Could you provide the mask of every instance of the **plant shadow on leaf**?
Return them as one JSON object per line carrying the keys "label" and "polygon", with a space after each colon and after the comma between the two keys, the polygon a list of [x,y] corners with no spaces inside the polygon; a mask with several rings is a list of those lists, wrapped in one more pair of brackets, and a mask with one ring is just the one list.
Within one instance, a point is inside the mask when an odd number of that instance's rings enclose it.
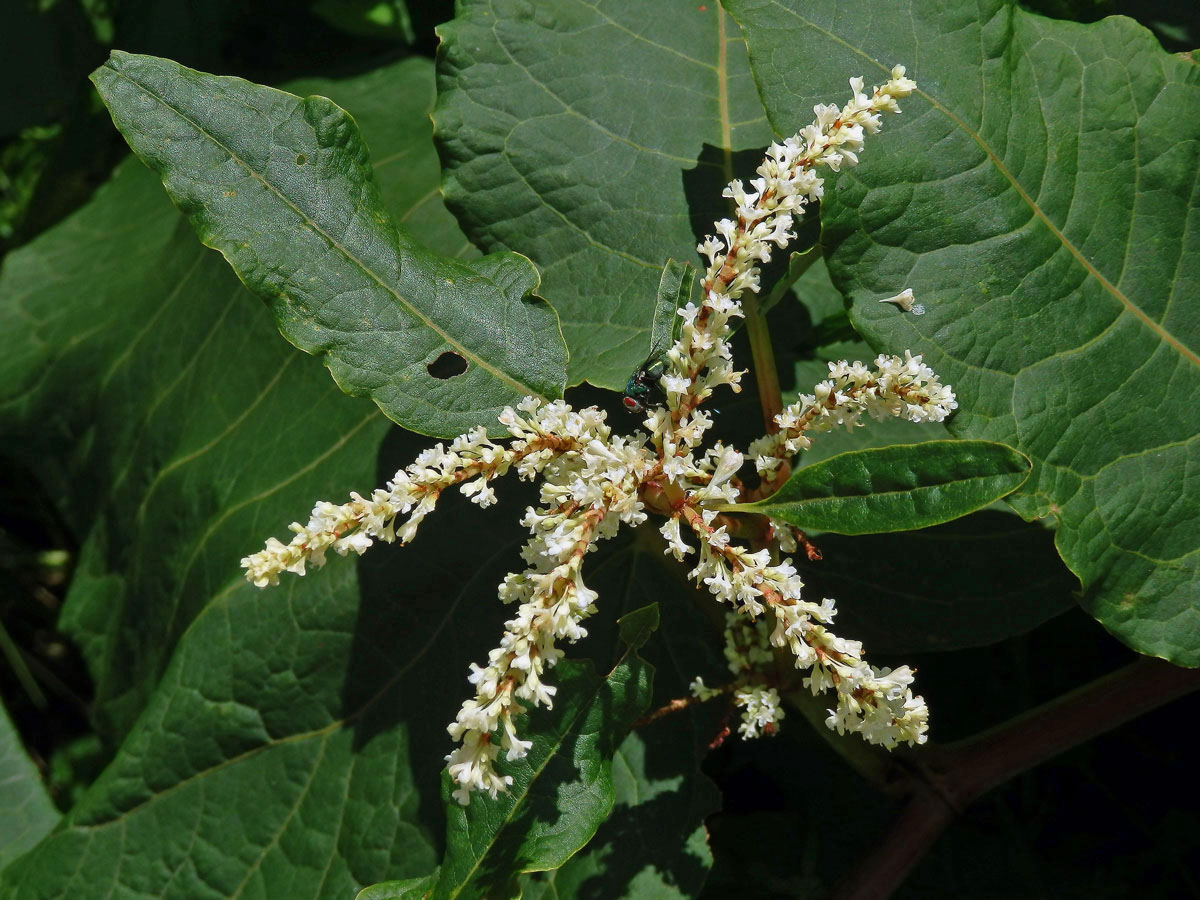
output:
{"label": "plant shadow on leaf", "polygon": [[1051,529],[999,510],[984,510],[952,522],[915,531],[850,537],[826,533],[815,539],[825,558],[802,569],[809,598],[831,596],[839,601],[838,633],[862,641],[868,650],[891,653],[948,650],[987,645],[1030,630],[1075,606],[1080,583],[1057,556]]}
{"label": "plant shadow on leaf", "polygon": [[729,152],[724,148],[705,143],[693,168],[681,170],[683,191],[689,211],[689,217],[696,243],[702,242],[705,237],[714,233],[713,224],[715,220],[729,216],[732,210],[731,201],[721,196],[731,177],[741,179],[747,184],[764,157],[762,149],[758,148]]}

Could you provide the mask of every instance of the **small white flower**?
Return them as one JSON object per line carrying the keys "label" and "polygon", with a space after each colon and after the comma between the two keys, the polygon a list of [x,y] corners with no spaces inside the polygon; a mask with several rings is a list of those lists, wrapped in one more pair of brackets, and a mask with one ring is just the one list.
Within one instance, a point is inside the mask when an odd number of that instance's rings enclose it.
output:
{"label": "small white flower", "polygon": [[676,560],[681,561],[685,555],[694,549],[683,540],[680,531],[680,524],[677,518],[671,517],[660,527],[660,532],[667,541],[667,547],[664,553],[668,553],[674,556]]}
{"label": "small white flower", "polygon": [[890,303],[895,305],[904,311],[908,312],[913,310],[914,297],[911,289],[906,289],[897,295],[880,300],[881,303]]}
{"label": "small white flower", "polygon": [[722,693],[721,689],[715,689],[707,687],[701,677],[697,676],[689,685],[689,693],[702,701],[706,701]]}
{"label": "small white flower", "polygon": [[739,734],[747,740],[775,733],[779,722],[785,717],[777,691],[773,688],[767,688],[759,685],[740,688],[734,694],[735,704],[743,709]]}

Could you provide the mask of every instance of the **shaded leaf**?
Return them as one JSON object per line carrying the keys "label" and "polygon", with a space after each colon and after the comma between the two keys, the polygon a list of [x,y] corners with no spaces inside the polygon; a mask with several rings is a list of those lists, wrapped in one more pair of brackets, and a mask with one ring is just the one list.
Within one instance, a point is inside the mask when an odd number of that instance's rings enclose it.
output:
{"label": "shaded leaf", "polygon": [[729,209],[720,192],[735,170],[752,172],[771,136],[764,123],[736,28],[715,2],[620,0],[600,7],[577,0],[538,5],[510,0],[473,0],[459,4],[455,20],[440,27],[435,131],[445,166],[446,201],[473,240],[486,250],[509,248],[526,254],[543,269],[543,293],[558,309],[570,354],[569,384],[584,381],[619,391],[645,356],[659,275],[665,259],[695,260],[695,245]]}
{"label": "shaded leaf", "polygon": [[813,246],[801,251],[788,252],[786,268],[764,296],[759,301],[760,312],[764,315],[790,294],[797,283],[816,263],[823,261],[821,256]]}
{"label": "shaded leaf", "polygon": [[1056,555],[1053,532],[1038,523],[1026,523],[1009,511],[984,510],[950,523],[899,534],[843,536],[828,533],[815,539],[824,558],[803,568],[806,595],[813,597],[832,597],[838,600],[837,632],[861,641],[871,654],[942,651],[986,645],[1024,633],[1077,605],[1079,582]]}
{"label": "shaded leaf", "polygon": [[651,325],[650,353],[661,353],[670,348],[677,340],[681,319],[677,311],[691,301],[697,270],[690,264],[668,259],[661,274],[653,319]]}
{"label": "shaded leaf", "polygon": [[352,34],[370,38],[398,41],[407,44],[415,43],[416,38],[410,13],[404,0],[316,0],[311,5],[312,12],[336,29]]}
{"label": "shaded leaf", "polygon": [[[1200,70],[1162,50],[1148,31],[1116,17],[1086,26],[1047,20],[994,0],[968,10],[928,3],[894,4],[865,17],[848,15],[833,1],[730,0],[748,40],[755,75],[774,127],[785,134],[803,123],[815,99],[844,94],[844,78],[857,73],[878,84],[892,62],[906,63],[921,89],[865,153],[862,166],[841,175],[822,208],[831,274],[853,303],[853,322],[876,348],[915,350],[959,392],[961,409],[950,425],[957,435],[1009,442],[1034,460],[1033,475],[1011,502],[1025,517],[1055,516],[1059,553],[1084,584],[1083,606],[1133,648],[1187,665],[1200,665],[1200,538],[1192,524],[1200,507],[1199,469],[1200,317],[1194,308],[1200,276],[1197,169],[1200,165]],[[910,286],[928,312],[917,318],[875,301]]]}
{"label": "shaded leaf", "polygon": [[10,91],[0,110],[0,140],[8,140],[30,126],[48,126],[73,110],[76,92],[88,68],[88,61],[99,49],[90,33],[84,12],[78,4],[47,4],[15,3],[7,6],[5,12],[4,65],[11,75],[21,78],[21,89]]}
{"label": "shaded leaf", "polygon": [[[298,347],[320,355],[346,393],[371,396],[393,420],[422,433],[450,436],[482,423],[495,430],[498,410],[526,395],[560,396],[567,361],[553,310],[531,294],[539,280],[530,262],[513,254],[496,254],[467,264],[426,250],[393,221],[378,194],[358,127],[346,112],[322,96],[302,98],[235,78],[206,75],[165,60],[116,52],[91,76],[122,132],[140,158],[161,175],[172,200],[186,213],[204,243],[221,251],[246,284],[270,303],[283,334]],[[454,377],[440,377],[429,368],[447,356],[466,363]]]}
{"label": "shaded leaf", "polygon": [[770,515],[803,529],[855,535],[910,530],[949,521],[980,509],[1018,488],[1029,475],[1030,460],[1006,445],[983,441],[933,441],[852,451],[797,469],[775,493],[758,502],[725,506],[726,510]]}
{"label": "shaded leaf", "polygon": [[49,796],[36,767],[26,754],[20,738],[5,709],[0,705],[0,810],[4,811],[0,819],[0,869],[37,844],[57,823],[60,816]]}

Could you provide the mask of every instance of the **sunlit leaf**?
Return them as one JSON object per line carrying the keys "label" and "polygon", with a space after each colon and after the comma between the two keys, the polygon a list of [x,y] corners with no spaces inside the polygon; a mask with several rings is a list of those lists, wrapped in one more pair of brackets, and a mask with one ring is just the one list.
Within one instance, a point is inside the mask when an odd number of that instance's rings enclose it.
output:
{"label": "sunlit leaf", "polygon": [[426,250],[393,219],[376,188],[366,146],[352,117],[324,96],[299,97],[239,79],[204,74],[165,60],[116,52],[91,77],[135,153],[161,176],[170,196],[189,218],[204,243],[221,251],[246,285],[270,302],[282,333],[301,349],[320,355],[346,393],[370,396],[391,419],[422,433],[450,436],[481,424],[495,429],[498,410],[526,395],[559,396],[565,376],[566,357],[554,311],[534,295],[539,276],[528,260],[507,252],[464,263]]}
{"label": "sunlit leaf", "polygon": [[1005,445],[984,441],[930,441],[925,443],[851,451],[797,469],[777,491],[759,502],[726,506],[726,510],[769,515],[806,530],[831,531],[842,534],[863,534],[910,530],[947,522],[975,511],[1016,490],[1029,476],[1029,459]]}
{"label": "sunlit leaf", "polygon": [[[851,298],[854,325],[880,350],[912,349],[957,389],[960,409],[949,425],[959,436],[1008,442],[1034,460],[1033,475],[1011,502],[1024,516],[1055,516],[1058,551],[1084,584],[1083,605],[1108,628],[1138,650],[1189,665],[1200,665],[1200,537],[1192,524],[1200,509],[1200,414],[1200,317],[1195,306],[1200,275],[1197,169],[1200,165],[1200,75],[1195,65],[1164,52],[1149,32],[1118,16],[1087,26],[1045,19],[994,0],[970,8],[929,3],[889,3],[859,17],[832,0],[731,0],[727,5],[743,27],[760,90],[775,130],[788,134],[807,121],[813,102],[846,94],[845,78],[855,74],[880,84],[892,64],[905,63],[920,88],[868,146],[861,166],[841,174],[821,210],[834,282]],[[928,312],[918,317],[877,301],[910,286]]]}
{"label": "sunlit leaf", "polygon": [[717,5],[678,0],[620,0],[600,6],[575,0],[538,5],[511,0],[473,0],[459,4],[457,18],[441,27],[436,135],[444,158],[446,200],[474,241],[488,250],[506,248],[525,253],[543,269],[543,293],[559,312],[570,355],[569,384],[584,381],[618,391],[644,358],[660,273],[666,259],[693,261],[697,243],[728,210],[720,192],[735,170],[751,172],[771,136],[749,76],[743,44],[732,21]]}

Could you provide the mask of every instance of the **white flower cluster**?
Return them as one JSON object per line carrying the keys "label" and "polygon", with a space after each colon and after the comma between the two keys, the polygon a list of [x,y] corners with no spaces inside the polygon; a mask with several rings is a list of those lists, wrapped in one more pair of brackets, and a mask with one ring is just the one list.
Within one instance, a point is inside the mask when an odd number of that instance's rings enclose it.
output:
{"label": "white flower cluster", "polygon": [[[726,614],[725,643],[724,653],[729,670],[734,675],[733,688],[733,704],[742,710],[739,734],[746,740],[776,733],[780,722],[785,716],[777,690],[763,683],[763,673],[774,665],[774,657],[769,642],[765,619],[752,620],[746,616],[731,612]],[[709,688],[698,676],[689,686],[692,695],[701,700],[708,700],[724,692],[720,689]]]}
{"label": "white flower cluster", "polygon": [[[709,258],[700,305],[684,305],[679,339],[669,351],[661,382],[667,405],[647,410],[648,436],[614,436],[601,411],[528,398],[499,416],[513,438],[506,446],[495,444],[482,427],[426,451],[368,499],[352,493],[350,503],[317,503],[307,524],[294,523],[289,545],[270,538],[265,549],[242,560],[248,580],[261,587],[276,583],[282,571],[303,575],[308,564],[320,566],[328,550],[362,553],[376,540],[408,542],[445,489],[456,486],[481,507],[496,502],[491,480],[515,468],[522,479],[541,479],[539,503],[521,519],[532,535],[521,553],[528,569],[505,577],[498,595],[517,608],[485,666],[470,666],[475,695],[464,702],[448,732],[460,744],[447,758],[458,802],[466,804],[474,790],[495,796],[513,781],[494,767],[501,750],[510,762],[526,755],[532,744],[520,738],[513,719],[529,706],[551,706],[556,689],[543,678],[563,655],[557,642],[582,639],[597,596],[582,580],[582,559],[599,541],[646,520],[648,508],[665,516],[666,551],[679,559],[696,554],[690,575],[732,608],[726,648],[744,738],[774,732],[783,715],[778,694],[761,675],[777,648],[789,648],[813,692],[834,689],[839,701],[827,724],[886,745],[924,741],[926,709],[908,688],[913,676],[907,668],[877,671],[862,661],[861,646],[827,632],[835,612],[831,599],[816,605],[801,599],[802,583],[790,559],[777,562],[769,549],[750,550],[734,544],[720,509],[745,497],[738,474],[744,454],[722,444],[700,449],[713,418],[698,408],[720,384],[740,389],[728,342],[732,321],[743,314],[738,298],[747,290],[758,291],[758,265],[790,240],[793,221],[824,189],[815,168],[854,165],[865,133],[877,131],[881,111],[899,112],[895,102],[916,87],[897,66],[886,85],[865,96],[861,79],[851,79],[853,97],[845,107],[817,106],[817,121],[783,143],[773,144],[749,191],[737,180],[724,193],[737,203],[737,220],[722,220],[698,250]],[[780,431],[751,445],[760,473],[772,473],[790,456],[808,446],[809,434],[870,415],[900,415],[915,421],[940,421],[956,406],[954,396],[916,356],[879,357],[875,369],[845,363],[831,364],[830,379],[776,417]],[[785,523],[776,523],[779,547],[792,553],[798,542]],[[717,693],[697,679],[692,692],[704,699]]]}
{"label": "white flower cluster", "polygon": [[[889,81],[864,95],[862,78],[851,78],[852,97],[845,106],[819,105],[813,108],[817,119],[794,136],[770,146],[749,191],[739,179],[730,183],[722,194],[736,202],[736,219],[722,219],[714,225],[719,236],[708,236],[696,249],[708,259],[700,307],[689,303],[678,312],[684,319],[679,341],[667,354],[669,369],[662,379],[670,410],[652,413],[646,422],[664,459],[664,471],[669,477],[687,480],[695,466],[688,457],[712,421],[694,410],[722,383],[738,391],[741,373],[733,369],[728,341],[731,320],[743,315],[738,299],[746,290],[759,291],[760,264],[769,262],[773,248],[783,248],[794,236],[791,227],[810,202],[823,196],[823,180],[816,170],[823,166],[835,171],[857,163],[865,134],[879,131],[882,112],[899,113],[898,99],[908,96],[916,87],[901,65],[893,67]],[[765,475],[777,468],[784,450],[764,454],[761,448],[752,448],[752,455],[766,462]]]}
{"label": "white flower cluster", "polygon": [[[836,687],[839,709],[831,712],[827,724],[841,733],[857,730],[866,740],[892,748],[901,742],[918,744],[926,742],[928,711],[923,699],[910,693],[912,673],[906,666],[892,672],[874,669],[862,659],[862,644],[838,637],[826,628],[837,614],[833,599],[825,598],[820,605],[800,599],[802,584],[789,558],[774,566],[766,549],[753,553],[730,543],[724,526],[711,527],[717,513],[707,510],[684,518],[701,537],[699,562],[688,575],[707,586],[718,599],[734,606],[737,615],[755,619],[769,608],[776,623],[768,638],[771,646],[790,649],[797,668],[813,670],[805,682],[815,693]],[[726,655],[732,670],[742,671],[766,661],[765,655],[751,656],[745,637],[727,628]],[[677,530],[668,524],[662,527],[664,535]],[[693,693],[704,698],[694,684]]]}
{"label": "white flower cluster", "polygon": [[[340,505],[318,501],[307,524],[292,523],[293,538],[287,546],[272,536],[264,549],[241,560],[247,579],[259,587],[277,584],[282,571],[304,575],[307,563],[320,568],[329,548],[345,556],[350,550],[362,555],[376,538],[389,542],[398,538],[403,545],[412,539],[422,519],[433,510],[442,490],[456,484],[480,506],[488,506],[496,499],[487,481],[504,473],[521,452],[491,443],[482,427],[455,438],[448,450],[440,443],[422,452],[414,463],[396,473],[385,489],[376,489],[368,500],[353,492],[350,502]],[[397,531],[394,520],[405,513],[410,517]]]}
{"label": "white flower cluster", "polygon": [[777,690],[763,685],[748,685],[735,689],[734,704],[742,709],[741,724],[738,730],[743,739],[748,740],[776,733],[779,721],[785,717]]}
{"label": "white flower cluster", "polygon": [[[499,645],[490,652],[487,667],[471,666],[476,696],[464,702],[448,732],[461,745],[447,757],[449,772],[458,786],[453,796],[465,806],[472,790],[486,790],[493,798],[513,780],[496,772],[493,762],[501,749],[509,762],[524,757],[532,744],[518,738],[513,718],[526,709],[521,703],[550,707],[555,690],[541,678],[564,655],[555,644],[561,638],[573,643],[588,634],[581,621],[595,612],[596,593],[585,586],[581,576],[582,557],[600,540],[614,536],[622,524],[636,526],[647,519],[637,492],[642,480],[658,459],[646,449],[640,436],[632,440],[612,435],[603,413],[593,408],[575,411],[561,401],[542,406],[539,400],[525,399],[517,409],[539,417],[532,421],[507,408],[500,419],[527,446],[552,433],[567,439],[568,450],[545,447],[523,457],[522,464],[541,474],[540,509],[529,508],[522,522],[533,534],[521,554],[530,568],[521,573],[508,575],[498,589],[502,601],[520,604],[514,617],[507,622]],[[500,732],[500,747],[493,742],[494,732]]]}
{"label": "white flower cluster", "polygon": [[[455,485],[477,505],[486,507],[496,502],[491,480],[506,473],[515,464],[522,479],[531,480],[547,464],[566,451],[578,448],[580,442],[597,440],[590,429],[598,422],[602,426],[603,415],[588,409],[579,414],[561,401],[540,406],[541,402],[528,397],[519,407],[534,415],[526,420],[509,408],[500,419],[515,439],[508,448],[491,442],[482,426],[455,438],[447,449],[441,442],[422,452],[411,465],[397,472],[385,489],[376,489],[369,500],[351,492],[351,501],[340,506],[322,500],[315,505],[307,524],[293,523],[288,527],[295,535],[288,545],[270,537],[264,549],[241,560],[247,579],[260,588],[276,584],[282,571],[304,575],[307,563],[320,568],[330,548],[343,555],[353,551],[361,555],[375,540],[411,542],[421,521],[434,509],[442,491]],[[396,519],[404,514],[409,518],[397,528]]]}
{"label": "white flower cluster", "polygon": [[850,363],[844,360],[829,363],[829,378],[815,386],[814,394],[803,394],[774,418],[779,431],[753,441],[749,448],[759,474],[765,478],[773,474],[784,461],[809,448],[812,435],[841,426],[851,428],[859,424],[864,413],[876,419],[895,417],[918,423],[943,421],[958,405],[954,394],[918,356],[906,352],[905,358],[883,355],[876,358],[874,370],[858,361]]}
{"label": "white flower cluster", "polygon": [[917,85],[906,77],[903,65],[891,70],[891,79],[868,96],[863,93],[863,79],[851,78],[852,98],[845,106],[819,105],[813,108],[817,119],[790,138],[770,145],[748,192],[740,179],[731,182],[722,195],[735,200],[737,220],[723,219],[715,224],[719,237],[709,236],[697,249],[710,260],[705,279],[705,290],[736,299],[746,290],[759,291],[759,263],[769,262],[773,246],[783,248],[794,236],[790,229],[807,204],[823,196],[823,180],[815,171],[823,165],[833,171],[857,164],[865,133],[876,133],[880,127],[880,112],[900,112],[896,100],[910,95]]}
{"label": "white flower cluster", "polygon": [[[927,741],[928,709],[922,697],[913,695],[909,687],[913,680],[913,672],[906,665],[895,670],[877,669],[863,661],[861,643],[838,637],[796,607],[775,606],[776,627],[771,636],[772,645],[789,647],[795,656],[797,668],[812,668],[812,673],[804,682],[815,695],[829,689],[836,689],[838,708],[830,711],[826,724],[840,733],[855,731],[868,741],[892,749],[900,743],[923,744]],[[835,613],[832,600],[826,600],[828,612],[827,623]]]}

